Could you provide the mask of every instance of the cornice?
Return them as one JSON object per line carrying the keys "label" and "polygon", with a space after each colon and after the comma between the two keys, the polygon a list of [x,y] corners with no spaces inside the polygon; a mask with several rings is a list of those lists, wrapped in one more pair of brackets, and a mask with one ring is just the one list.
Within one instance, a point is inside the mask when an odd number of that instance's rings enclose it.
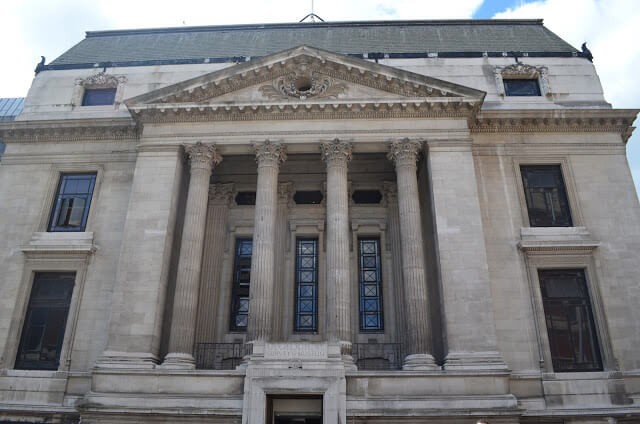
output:
{"label": "cornice", "polygon": [[544,110],[504,110],[482,111],[470,122],[470,129],[472,133],[494,133],[499,132],[506,133],[559,132],[610,132],[619,133],[625,143],[635,129],[632,125],[639,111],[638,109],[604,109],[570,110],[546,109]]}
{"label": "cornice", "polygon": [[187,104],[147,105],[129,108],[133,117],[141,123],[166,123],[189,122],[224,121],[324,119],[322,120],[345,119],[378,119],[401,118],[462,118],[469,119],[474,116],[480,106],[480,101],[460,98],[448,99],[413,99],[347,102],[316,102],[312,103],[300,102],[245,104],[211,104],[205,105]]}
{"label": "cornice", "polygon": [[73,141],[129,140],[138,140],[142,129],[132,119],[126,118],[119,119],[90,119],[72,120],[22,121],[6,123],[0,123],[0,138],[5,142],[35,142],[58,141],[68,142]]}

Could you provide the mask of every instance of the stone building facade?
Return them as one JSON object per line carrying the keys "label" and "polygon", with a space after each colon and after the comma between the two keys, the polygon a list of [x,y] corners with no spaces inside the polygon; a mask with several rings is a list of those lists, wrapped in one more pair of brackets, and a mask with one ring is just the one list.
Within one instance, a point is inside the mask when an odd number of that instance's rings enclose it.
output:
{"label": "stone building facade", "polygon": [[0,136],[7,146],[0,162],[0,339],[1,343],[0,416],[7,421],[113,423],[138,422],[249,423],[640,423],[640,261],[640,208],[624,152],[637,111],[614,109],[607,103],[588,52],[574,49],[536,21],[494,20],[276,24],[94,32],[38,73],[15,122],[0,123]]}

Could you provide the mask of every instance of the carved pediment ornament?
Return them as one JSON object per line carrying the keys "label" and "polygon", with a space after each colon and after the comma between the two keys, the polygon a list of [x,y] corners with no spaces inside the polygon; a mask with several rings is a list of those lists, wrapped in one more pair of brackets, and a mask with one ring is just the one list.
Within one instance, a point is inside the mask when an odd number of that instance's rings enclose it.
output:
{"label": "carved pediment ornament", "polygon": [[301,63],[297,70],[275,79],[271,84],[264,85],[260,87],[260,92],[266,97],[272,99],[294,98],[304,100],[311,98],[336,98],[346,90],[347,85],[330,77],[312,69],[308,63]]}
{"label": "carved pediment ornament", "polygon": [[538,79],[542,95],[548,95],[552,94],[551,88],[549,83],[548,74],[548,68],[544,66],[535,66],[519,62],[506,66],[498,66],[494,67],[494,76],[496,83],[496,87],[499,95],[505,96],[504,85],[504,79]]}

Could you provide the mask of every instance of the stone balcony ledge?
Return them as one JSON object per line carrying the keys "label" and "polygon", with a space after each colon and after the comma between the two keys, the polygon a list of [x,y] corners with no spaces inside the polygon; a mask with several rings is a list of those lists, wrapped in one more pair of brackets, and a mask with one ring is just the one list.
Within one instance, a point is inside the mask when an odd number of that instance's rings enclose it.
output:
{"label": "stone balcony ledge", "polygon": [[34,232],[29,242],[21,247],[22,252],[29,256],[41,254],[72,254],[89,255],[93,253],[97,248],[94,242],[94,232]]}

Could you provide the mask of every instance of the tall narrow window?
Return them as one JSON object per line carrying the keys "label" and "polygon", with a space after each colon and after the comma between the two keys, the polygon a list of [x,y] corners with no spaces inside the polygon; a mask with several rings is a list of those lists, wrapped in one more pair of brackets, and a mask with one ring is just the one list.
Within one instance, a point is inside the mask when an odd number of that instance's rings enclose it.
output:
{"label": "tall narrow window", "polygon": [[555,372],[594,371],[602,370],[602,364],[584,271],[578,268],[577,270],[539,270],[539,276],[553,367]]}
{"label": "tall narrow window", "polygon": [[60,355],[64,336],[69,308],[75,279],[75,273],[36,273],[27,310],[16,360],[15,369],[57,370],[59,366]]}
{"label": "tall narrow window", "polygon": [[300,332],[313,332],[317,331],[318,278],[318,239],[296,239],[296,298],[295,321],[295,331]]}
{"label": "tall narrow window", "polygon": [[383,331],[383,315],[381,285],[382,281],[381,276],[381,272],[379,247],[379,239],[375,238],[363,238],[359,240],[359,290],[360,322],[360,330],[364,332],[376,332]]}
{"label": "tall narrow window", "polygon": [[249,290],[251,266],[252,246],[252,239],[237,239],[236,244],[234,268],[232,294],[232,298],[230,328],[231,331],[246,331],[248,323],[249,303]]}
{"label": "tall narrow window", "polygon": [[533,227],[568,227],[573,225],[568,201],[560,165],[537,165],[533,166],[521,166],[521,171],[527,205],[530,224]]}
{"label": "tall narrow window", "polygon": [[85,229],[93,192],[95,184],[96,174],[62,174],[60,179],[48,231],[52,232],[71,231],[84,231]]}

